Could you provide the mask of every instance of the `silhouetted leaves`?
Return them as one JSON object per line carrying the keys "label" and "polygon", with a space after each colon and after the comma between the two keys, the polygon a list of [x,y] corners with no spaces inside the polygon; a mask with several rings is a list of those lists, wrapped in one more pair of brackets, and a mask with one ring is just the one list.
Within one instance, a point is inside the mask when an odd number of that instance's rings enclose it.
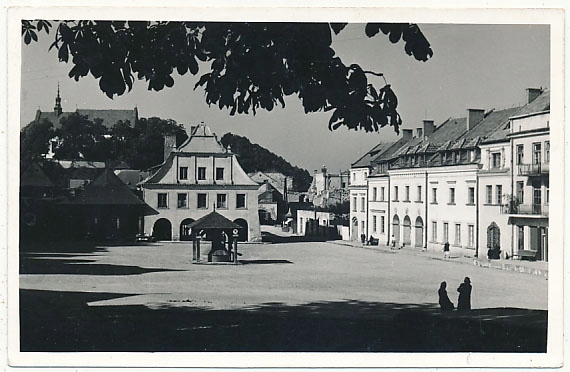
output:
{"label": "silhouetted leaves", "polygon": [[[77,81],[88,74],[99,80],[99,87],[110,99],[131,89],[135,79],[147,81],[149,90],[159,91],[174,84],[174,74],[198,74],[200,69],[206,69],[194,86],[204,88],[206,103],[229,110],[230,115],[255,113],[260,109],[271,111],[277,106],[285,107],[285,97],[296,94],[303,104],[305,112],[332,111],[329,128],[336,129],[341,126],[368,131],[377,131],[385,125],[392,125],[397,132],[401,121],[397,112],[397,101],[390,87],[384,86],[378,90],[370,86],[367,76],[371,72],[363,71],[357,63],[346,67],[331,47],[333,34],[339,34],[346,27],[346,23],[281,23],[247,22],[233,23],[110,21],[59,21],[51,48],[57,48],[59,61],[73,63],[69,76]],[[404,51],[419,61],[426,61],[433,53],[427,40],[415,24],[400,23],[396,24],[370,23],[365,26],[366,36],[373,37],[381,31],[394,43],[404,40]],[[31,21],[23,20],[22,25],[23,41],[27,44],[37,40],[37,32],[49,32],[52,23],[41,20]]]}

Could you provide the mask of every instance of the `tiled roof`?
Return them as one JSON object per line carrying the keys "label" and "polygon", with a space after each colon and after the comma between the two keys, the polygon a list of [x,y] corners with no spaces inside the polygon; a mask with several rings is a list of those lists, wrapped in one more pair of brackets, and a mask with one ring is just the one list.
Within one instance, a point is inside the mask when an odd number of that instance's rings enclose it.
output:
{"label": "tiled roof", "polygon": [[466,117],[460,118],[450,118],[437,127],[432,134],[428,136],[428,141],[435,144],[442,144],[449,140],[453,140],[459,138],[462,134],[466,132]]}
{"label": "tiled roof", "polygon": [[40,165],[34,162],[20,175],[20,186],[45,187],[53,187],[54,184],[44,171]]}
{"label": "tiled roof", "polygon": [[409,140],[402,138],[401,138],[394,142],[390,143],[388,147],[383,151],[375,156],[372,161],[375,163],[377,163],[388,160],[394,157],[394,154],[405,144],[409,142]]}
{"label": "tiled roof", "polygon": [[365,154],[354,163],[351,166],[354,168],[363,167],[367,167],[371,165],[371,161],[377,156],[384,151],[390,147],[394,143],[380,143]]}
{"label": "tiled roof", "polygon": [[468,139],[476,137],[481,137],[483,141],[491,137],[495,140],[505,139],[508,132],[509,118],[520,110],[522,107],[516,107],[500,110],[494,110],[486,114],[484,119],[471,130],[465,134],[462,138],[466,138]]}
{"label": "tiled roof", "polygon": [[[76,112],[84,116],[87,116],[88,120],[95,122],[96,119],[101,119],[104,126],[110,129],[119,121],[127,122],[128,121],[133,125],[138,119],[138,114],[137,109],[129,110],[123,110],[107,109],[103,110],[91,109],[77,109]],[[36,122],[40,122],[44,119],[46,119],[52,123],[56,129],[61,127],[61,119],[66,118],[74,112],[62,112],[62,114],[58,116],[55,112],[43,112],[38,110],[36,114]]]}
{"label": "tiled roof", "polygon": [[181,146],[177,148],[176,152],[201,153],[226,153],[227,151],[224,147],[218,140],[215,134],[213,134],[208,126],[204,124],[200,124],[195,127],[186,141]]}
{"label": "tiled roof", "polygon": [[511,116],[520,116],[550,110],[550,91],[543,91],[543,93],[530,103],[522,107],[519,111]]}
{"label": "tiled roof", "polygon": [[111,169],[107,168],[92,182],[86,186],[84,191],[79,194],[76,198],[69,202],[69,204],[76,205],[145,205],[145,203],[138,198],[113,172]]}

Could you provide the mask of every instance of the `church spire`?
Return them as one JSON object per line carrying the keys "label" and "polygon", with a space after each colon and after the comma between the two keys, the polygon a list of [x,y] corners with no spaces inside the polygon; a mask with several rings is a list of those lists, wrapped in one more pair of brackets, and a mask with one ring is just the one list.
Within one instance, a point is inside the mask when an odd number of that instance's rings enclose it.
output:
{"label": "church spire", "polygon": [[57,95],[55,100],[55,104],[54,111],[56,114],[58,116],[62,114],[61,100],[60,93],[60,87],[58,82],[58,84]]}

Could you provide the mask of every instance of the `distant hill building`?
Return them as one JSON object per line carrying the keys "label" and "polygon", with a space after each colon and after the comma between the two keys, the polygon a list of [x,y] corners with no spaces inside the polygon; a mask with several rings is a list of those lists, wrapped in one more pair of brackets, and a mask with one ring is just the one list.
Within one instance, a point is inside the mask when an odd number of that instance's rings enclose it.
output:
{"label": "distant hill building", "polygon": [[144,225],[144,232],[163,240],[187,240],[191,238],[190,224],[214,210],[220,214],[243,227],[240,231],[240,241],[256,241],[261,239],[258,211],[258,194],[259,184],[253,181],[242,169],[234,153],[223,147],[216,135],[211,132],[210,128],[202,123],[192,128],[189,138],[177,149],[172,138],[165,138],[165,154],[164,162],[155,168],[153,174],[139,184],[142,189],[144,201],[159,213],[155,215],[145,216]]}
{"label": "distant hill building", "polygon": [[[58,85],[57,95],[55,99],[54,111],[42,111],[38,109],[35,116],[34,120],[37,124],[45,120],[46,120],[52,123],[55,129],[61,128],[61,120],[70,116],[71,114],[76,113],[87,117],[87,119],[93,122],[99,122],[108,129],[112,129],[115,124],[121,121],[124,122],[128,122],[132,125],[135,125],[139,120],[137,107],[131,110],[111,109],[82,109],[78,108],[74,111],[64,112],[61,103],[60,91]],[[58,139],[56,138],[50,141],[50,147],[48,153],[46,154],[46,158],[53,158],[54,154],[54,148],[57,143]]]}
{"label": "distant hill building", "polygon": [[320,171],[314,170],[313,180],[308,192],[309,199],[317,206],[324,207],[341,203],[349,199],[349,193],[348,189],[349,185],[350,175],[350,171],[339,171],[339,173],[329,173],[326,167],[324,164]]}
{"label": "distant hill building", "polygon": [[34,121],[38,123],[45,119],[52,123],[56,129],[61,127],[61,119],[65,118],[74,113],[78,113],[89,118],[87,119],[94,122],[99,119],[101,124],[110,129],[119,121],[126,122],[130,122],[133,126],[138,120],[138,110],[136,107],[132,110],[110,109],[82,109],[78,108],[74,111],[64,112],[61,103],[60,91],[58,86],[57,95],[55,99],[54,111],[45,111],[37,110]]}

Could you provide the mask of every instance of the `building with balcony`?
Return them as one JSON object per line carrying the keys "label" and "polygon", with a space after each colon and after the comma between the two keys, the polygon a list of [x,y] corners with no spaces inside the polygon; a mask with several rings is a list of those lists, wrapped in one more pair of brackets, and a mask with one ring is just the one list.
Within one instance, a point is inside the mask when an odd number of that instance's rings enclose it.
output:
{"label": "building with balcony", "polygon": [[163,163],[157,167],[152,175],[139,184],[142,189],[144,201],[159,213],[144,217],[144,233],[162,240],[189,240],[191,235],[189,225],[193,222],[215,210],[220,214],[241,226],[239,241],[255,241],[261,239],[258,211],[258,194],[259,184],[253,181],[243,170],[237,160],[236,155],[224,147],[206,125],[201,124],[193,128],[188,139],[180,147],[175,148],[173,138],[165,138],[165,158]]}
{"label": "building with balcony", "polygon": [[550,137],[550,95],[548,91],[539,96],[514,116],[510,118],[510,131],[507,136],[510,140],[511,152],[513,156],[513,167],[511,201],[504,208],[508,216],[508,222],[513,228],[512,252],[516,254],[527,251],[527,255],[534,253],[537,260],[548,260],[548,225],[549,191]]}
{"label": "building with balcony", "polygon": [[[549,145],[547,129],[543,128],[548,122],[549,93],[534,89],[528,89],[528,102],[522,106],[499,110],[468,109],[465,117],[449,119],[437,126],[427,119],[416,130],[402,129],[402,136],[397,142],[378,145],[351,166],[351,238],[357,241],[362,233],[390,244],[393,237],[397,245],[439,251],[446,242],[450,243],[452,254],[483,257],[514,256],[525,250],[546,251],[547,242],[543,239],[537,247],[538,236],[547,236],[548,191]],[[536,259],[546,259],[546,253],[537,254]],[[520,199],[517,198],[515,187],[520,187]],[[515,241],[514,237],[519,229],[521,238]],[[524,159],[532,159],[526,164]]]}

